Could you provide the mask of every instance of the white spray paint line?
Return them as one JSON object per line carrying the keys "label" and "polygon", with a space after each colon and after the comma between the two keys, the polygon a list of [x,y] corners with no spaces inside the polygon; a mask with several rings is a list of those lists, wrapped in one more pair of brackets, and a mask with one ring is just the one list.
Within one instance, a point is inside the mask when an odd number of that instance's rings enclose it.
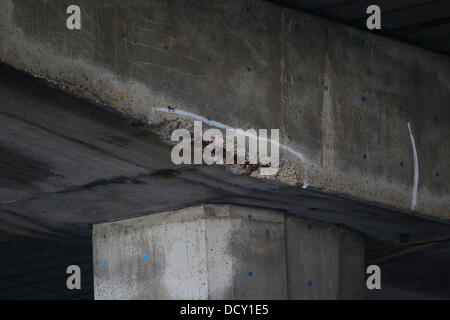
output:
{"label": "white spray paint line", "polygon": [[[189,118],[198,120],[203,122],[211,126],[227,130],[227,129],[235,131],[239,131],[241,130],[222,123],[216,121],[210,120],[202,116],[186,111],[178,109],[173,109],[158,107],[154,109],[157,111],[168,113],[181,115]],[[301,153],[285,145],[279,143],[270,139],[265,138],[265,139],[259,137],[252,134],[248,134],[248,136],[251,136],[257,140],[269,142],[290,153],[296,157],[306,164],[306,161]],[[307,177],[305,173],[305,177],[302,188],[305,189],[308,187]]]}
{"label": "white spray paint line", "polygon": [[410,135],[411,142],[413,150],[414,160],[414,183],[412,196],[411,205],[411,210],[414,211],[416,207],[417,201],[417,193],[419,176],[418,159],[416,148],[409,121],[407,124]]}

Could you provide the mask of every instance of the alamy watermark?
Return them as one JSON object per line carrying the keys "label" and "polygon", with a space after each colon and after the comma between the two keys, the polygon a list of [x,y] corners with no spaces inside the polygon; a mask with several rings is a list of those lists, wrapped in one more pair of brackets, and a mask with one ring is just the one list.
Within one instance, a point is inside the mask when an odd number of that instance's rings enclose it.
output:
{"label": "alamy watermark", "polygon": [[[173,147],[171,154],[172,162],[177,165],[184,164],[205,164],[209,165],[214,164],[248,164],[261,165],[260,170],[260,174],[264,176],[274,175],[278,172],[279,166],[279,129],[270,129],[270,138],[268,138],[268,129],[259,129],[258,132],[254,129],[243,130],[241,129],[226,129],[225,140],[221,130],[214,128],[207,129],[203,133],[202,121],[194,121],[194,133],[192,138],[190,130],[184,129],[178,129],[174,130],[171,136],[171,141],[179,141],[179,143]],[[270,145],[270,155],[268,151],[268,145]]]}
{"label": "alamy watermark", "polygon": [[66,13],[71,15],[67,18],[66,23],[66,27],[70,30],[80,30],[81,28],[81,10],[79,6],[77,5],[71,5],[67,7]]}
{"label": "alamy watermark", "polygon": [[71,290],[75,289],[80,290],[81,288],[81,270],[79,266],[77,265],[71,265],[67,267],[66,272],[66,273],[70,275],[67,279],[66,281],[66,285],[69,290]]}

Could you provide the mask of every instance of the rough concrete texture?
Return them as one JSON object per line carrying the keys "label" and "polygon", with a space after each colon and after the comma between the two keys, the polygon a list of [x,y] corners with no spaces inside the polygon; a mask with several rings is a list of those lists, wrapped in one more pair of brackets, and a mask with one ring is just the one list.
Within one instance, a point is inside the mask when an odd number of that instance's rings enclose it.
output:
{"label": "rough concrete texture", "polygon": [[358,233],[339,227],[287,215],[280,211],[230,205],[204,205],[178,210],[101,224],[93,225],[94,275],[95,299],[349,299],[362,298],[364,291],[364,239]]}
{"label": "rough concrete texture", "polygon": [[[275,179],[288,184],[305,184],[331,192],[344,193],[353,197],[408,211],[414,211],[446,219],[450,217],[449,179],[450,135],[448,102],[450,97],[450,58],[376,35],[352,29],[299,12],[259,1],[194,1],[178,0],[162,1],[112,0],[97,2],[82,0],[76,1],[82,11],[82,31],[71,31],[66,28],[66,9],[71,1],[30,1],[4,0],[0,10],[0,60],[49,80],[79,96],[146,120],[157,127],[176,117],[156,110],[168,106],[239,128],[280,128],[283,144],[302,154],[305,162],[288,152],[282,152],[282,167]],[[417,176],[415,180],[414,151],[411,134],[417,150]]]}

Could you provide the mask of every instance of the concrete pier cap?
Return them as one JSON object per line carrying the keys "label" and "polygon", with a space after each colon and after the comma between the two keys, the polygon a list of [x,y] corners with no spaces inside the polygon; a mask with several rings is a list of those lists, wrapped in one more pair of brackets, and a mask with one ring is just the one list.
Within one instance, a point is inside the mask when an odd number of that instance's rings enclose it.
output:
{"label": "concrete pier cap", "polygon": [[96,299],[356,299],[363,298],[365,281],[364,270],[365,249],[363,236],[353,231],[337,226],[289,215],[282,211],[259,208],[223,204],[219,205],[202,205],[112,222],[93,225],[94,285]]}

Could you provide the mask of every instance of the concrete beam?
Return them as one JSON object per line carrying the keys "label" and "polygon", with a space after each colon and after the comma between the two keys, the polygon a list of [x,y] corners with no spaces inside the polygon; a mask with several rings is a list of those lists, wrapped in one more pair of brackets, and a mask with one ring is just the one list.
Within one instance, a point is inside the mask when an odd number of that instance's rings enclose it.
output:
{"label": "concrete beam", "polygon": [[174,0],[166,1],[110,0],[98,2],[83,0],[77,2],[82,11],[82,30],[66,29],[66,8],[72,2],[35,0],[32,5],[25,1],[4,0],[0,13],[0,60],[41,77],[81,97],[145,120],[159,128],[159,133],[167,141],[174,124],[183,116],[161,112],[170,106],[187,114],[202,116],[236,128],[280,129],[282,143],[303,156],[304,162],[289,151],[281,154],[281,169],[275,180],[292,185],[309,185],[330,192],[343,194],[384,205],[446,219],[450,217],[449,179],[450,137],[450,112],[446,108],[450,91],[450,60],[448,56],[433,53],[390,39],[347,27],[297,11],[263,2],[234,0],[223,2]]}
{"label": "concrete beam", "polygon": [[362,298],[364,293],[364,238],[357,233],[343,228],[286,215],[281,211],[231,205],[202,205],[158,214],[94,225],[93,234],[95,299],[341,299]]}

